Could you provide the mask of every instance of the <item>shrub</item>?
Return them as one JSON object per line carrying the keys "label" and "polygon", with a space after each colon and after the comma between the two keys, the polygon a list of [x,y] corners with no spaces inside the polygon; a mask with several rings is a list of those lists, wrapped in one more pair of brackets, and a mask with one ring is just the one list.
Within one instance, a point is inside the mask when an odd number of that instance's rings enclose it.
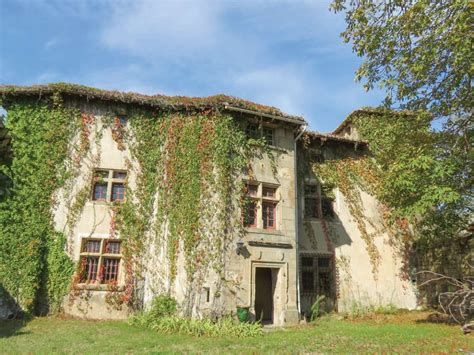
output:
{"label": "shrub", "polygon": [[152,302],[151,307],[148,313],[151,318],[156,318],[167,317],[172,316],[177,314],[178,308],[178,304],[176,300],[172,297],[167,295],[160,295],[155,297]]}

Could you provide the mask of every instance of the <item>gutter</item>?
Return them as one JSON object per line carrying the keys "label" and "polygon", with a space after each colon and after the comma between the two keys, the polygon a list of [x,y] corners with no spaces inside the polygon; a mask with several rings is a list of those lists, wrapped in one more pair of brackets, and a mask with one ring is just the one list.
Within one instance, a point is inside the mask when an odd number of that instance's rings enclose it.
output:
{"label": "gutter", "polygon": [[278,120],[290,123],[301,125],[306,125],[305,121],[303,119],[299,119],[282,116],[279,116],[251,110],[239,108],[225,104],[224,105],[224,109],[229,111],[233,111],[243,113],[269,118],[273,120]]}
{"label": "gutter", "polygon": [[297,136],[294,141],[294,168],[295,190],[295,236],[296,241],[295,245],[296,253],[296,270],[297,292],[297,302],[298,312],[301,316],[301,309],[300,288],[299,265],[299,212],[298,183],[298,175],[297,152],[297,142],[301,137],[307,128],[307,124],[303,124],[301,132]]}

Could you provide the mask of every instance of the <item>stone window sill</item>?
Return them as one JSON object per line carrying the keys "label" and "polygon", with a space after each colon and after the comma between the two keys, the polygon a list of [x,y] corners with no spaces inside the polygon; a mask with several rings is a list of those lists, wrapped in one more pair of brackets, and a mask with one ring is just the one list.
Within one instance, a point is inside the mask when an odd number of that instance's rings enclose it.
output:
{"label": "stone window sill", "polygon": [[[107,291],[112,290],[110,286],[106,284],[94,284],[82,283],[76,285],[76,288],[81,290],[96,291]],[[113,289],[119,291],[123,291],[126,287],[118,285],[120,286],[114,286]]]}
{"label": "stone window sill", "polygon": [[260,234],[271,235],[280,236],[284,236],[284,235],[281,231],[277,230],[272,230],[256,228],[246,228],[247,233],[254,234]]}

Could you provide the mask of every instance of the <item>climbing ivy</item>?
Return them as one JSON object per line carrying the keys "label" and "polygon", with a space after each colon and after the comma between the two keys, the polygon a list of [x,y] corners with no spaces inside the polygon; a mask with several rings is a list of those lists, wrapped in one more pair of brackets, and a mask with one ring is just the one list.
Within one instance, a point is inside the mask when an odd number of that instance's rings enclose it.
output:
{"label": "climbing ivy", "polygon": [[[32,313],[59,312],[65,295],[69,293],[71,303],[78,296],[87,301],[91,292],[78,287],[83,263],[74,264],[70,257],[76,237],[73,233],[88,198],[94,177],[93,172],[100,162],[100,140],[108,129],[119,150],[127,152],[127,199],[122,202],[110,202],[110,238],[120,237],[125,266],[126,282],[123,288],[113,283],[107,285],[107,301],[119,308],[123,305],[140,306],[138,294],[145,273],[156,272],[156,265],[150,266],[149,261],[164,251],[165,260],[157,258],[166,265],[163,277],[171,284],[177,276],[178,256],[183,256],[190,300],[210,268],[218,274],[219,285],[215,294],[222,292],[225,281],[226,253],[233,238],[242,236],[244,232],[239,211],[244,200],[242,175],[252,176],[250,161],[254,157],[266,155],[275,169],[276,159],[263,140],[246,137],[239,123],[230,116],[222,113],[216,107],[196,109],[180,113],[164,109],[140,108],[130,105],[127,109],[128,124],[119,119],[111,106],[109,112],[99,117],[64,105],[58,92],[36,100],[18,99],[8,103],[8,116],[6,126],[11,136],[14,155],[11,165],[1,165],[1,171],[12,183],[11,193],[0,206],[0,283],[21,307]],[[66,213],[64,226],[57,225],[54,219],[59,204]],[[192,310],[192,302],[182,308],[186,314]],[[91,171],[84,175],[84,167]]]}
{"label": "climbing ivy", "polygon": [[163,115],[152,115],[139,112],[129,115],[130,129],[126,143],[130,149],[132,161],[136,163],[136,187],[127,189],[127,202],[113,206],[117,220],[117,228],[124,241],[124,253],[129,277],[122,301],[132,302],[137,279],[142,275],[146,268],[143,262],[143,255],[151,248],[156,254],[162,247],[166,252],[169,268],[167,278],[172,281],[175,277],[177,269],[177,256],[183,252],[188,283],[199,282],[200,275],[211,265],[217,273],[222,273],[225,261],[225,251],[231,239],[243,231],[239,214],[233,197],[242,192],[240,175],[246,171],[252,156],[265,149],[264,141],[248,139],[232,117],[213,112],[190,115],[172,113]]}
{"label": "climbing ivy", "polygon": [[[372,221],[366,217],[361,197],[363,191],[378,198],[383,224],[383,231],[389,233],[391,242],[401,254],[404,263],[402,275],[406,277],[409,270],[410,251],[414,245],[418,256],[432,267],[442,262],[440,255],[446,256],[446,253],[434,253],[435,249],[439,251],[439,237],[445,232],[444,238],[450,238],[458,244],[457,238],[452,239],[467,223],[469,212],[465,198],[455,186],[465,178],[458,173],[463,164],[455,157],[444,154],[447,150],[443,143],[446,137],[431,129],[429,115],[423,112],[381,110],[361,110],[351,115],[351,120],[361,139],[368,141],[369,152],[352,152],[348,149],[342,152],[335,150],[335,158],[312,164],[315,174],[326,184],[337,186],[345,198],[352,216],[356,222],[362,238],[365,241],[375,277],[380,259],[380,254],[375,245],[374,238],[378,231]],[[446,223],[443,216],[450,216],[450,222]],[[426,260],[425,255],[439,255]],[[367,231],[370,225],[373,232]]]}
{"label": "climbing ivy", "polygon": [[15,155],[11,165],[1,165],[1,170],[11,182],[12,186],[10,196],[0,203],[0,283],[21,307],[30,312],[44,313],[48,311],[47,304],[53,311],[57,309],[62,297],[67,291],[67,285],[72,273],[72,263],[64,252],[64,236],[54,230],[52,219],[52,209],[56,202],[53,197],[53,192],[63,185],[67,177],[68,145],[76,131],[78,114],[75,110],[64,108],[58,95],[54,95],[51,100],[38,102],[27,101],[14,103],[8,107],[8,116],[6,120],[6,126],[12,139],[11,144]]}

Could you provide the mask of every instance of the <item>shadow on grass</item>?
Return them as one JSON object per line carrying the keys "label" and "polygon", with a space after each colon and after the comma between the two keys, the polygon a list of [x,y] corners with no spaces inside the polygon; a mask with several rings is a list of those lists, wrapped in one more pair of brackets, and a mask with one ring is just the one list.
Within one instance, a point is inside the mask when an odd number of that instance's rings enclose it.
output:
{"label": "shadow on grass", "polygon": [[414,322],[422,324],[438,324],[455,325],[459,325],[459,324],[455,322],[452,318],[447,315],[442,313],[434,312],[421,319],[418,319]]}
{"label": "shadow on grass", "polygon": [[2,284],[0,284],[0,338],[10,337],[14,335],[18,335],[28,333],[26,332],[21,332],[20,329],[24,327],[31,318],[27,316],[22,312],[21,307],[17,303],[13,297],[6,291]]}
{"label": "shadow on grass", "polygon": [[29,320],[27,319],[13,319],[9,320],[1,320],[0,323],[0,338],[7,338],[9,337],[22,335],[32,333],[29,331],[22,331],[21,329],[27,324]]}

